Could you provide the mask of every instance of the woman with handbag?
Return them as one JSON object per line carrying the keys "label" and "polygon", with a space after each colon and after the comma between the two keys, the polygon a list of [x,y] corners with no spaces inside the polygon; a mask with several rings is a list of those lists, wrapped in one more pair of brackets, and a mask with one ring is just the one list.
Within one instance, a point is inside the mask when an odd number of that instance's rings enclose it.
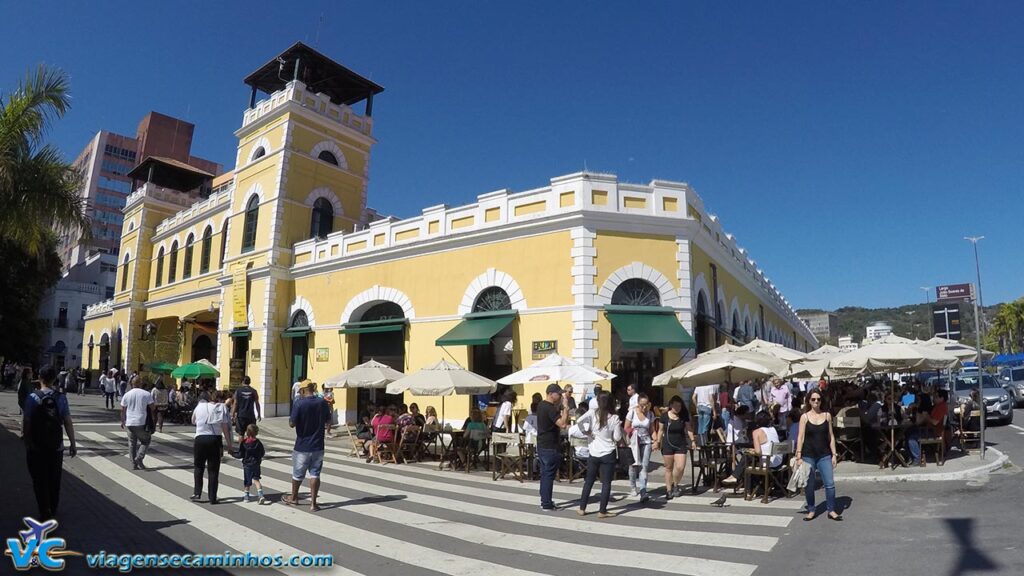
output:
{"label": "woman with handbag", "polygon": [[633,462],[629,467],[629,480],[634,495],[639,496],[642,503],[647,502],[649,498],[647,491],[648,468],[652,451],[653,438],[657,423],[652,410],[650,400],[646,394],[639,394],[636,406],[628,411],[626,418],[625,428],[633,458]]}
{"label": "woman with handbag", "polygon": [[826,496],[827,514],[830,520],[841,521],[842,517],[835,509],[835,488],[833,472],[837,463],[836,452],[836,445],[832,427],[831,414],[822,409],[823,395],[820,390],[813,390],[808,395],[809,409],[800,417],[799,432],[795,452],[795,457],[798,466],[809,466],[809,471],[805,490],[807,509],[807,515],[803,520],[810,521],[816,517],[815,496],[815,471],[820,473]]}
{"label": "woman with handbag", "polygon": [[688,448],[696,450],[696,439],[690,423],[690,414],[685,408],[682,398],[676,395],[669,402],[668,409],[661,416],[654,440],[653,449],[660,449],[663,456],[665,472],[666,501],[682,493],[680,483],[686,466],[687,452]]}
{"label": "woman with handbag", "polygon": [[590,440],[588,448],[587,472],[580,499],[580,506],[576,513],[581,516],[586,515],[586,507],[594,484],[599,474],[602,483],[598,518],[612,518],[617,514],[608,512],[607,506],[610,499],[612,479],[617,460],[617,447],[622,438],[622,428],[614,407],[613,397],[607,393],[600,393],[597,409],[589,411],[578,419],[576,423],[580,428],[588,430],[587,435]]}

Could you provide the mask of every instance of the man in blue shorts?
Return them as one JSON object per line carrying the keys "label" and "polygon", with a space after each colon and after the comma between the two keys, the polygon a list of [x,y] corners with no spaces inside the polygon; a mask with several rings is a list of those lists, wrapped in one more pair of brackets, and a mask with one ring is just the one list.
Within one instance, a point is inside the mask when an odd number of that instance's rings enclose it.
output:
{"label": "man in blue shorts", "polygon": [[299,505],[299,489],[304,479],[308,476],[311,495],[311,512],[319,511],[317,500],[319,485],[319,477],[323,462],[325,447],[324,441],[326,429],[330,421],[330,409],[328,403],[321,397],[315,395],[315,384],[311,383],[301,389],[301,395],[293,404],[289,421],[290,426],[296,430],[296,439],[293,451],[293,470],[291,488],[291,494],[284,497],[283,502],[289,505]]}

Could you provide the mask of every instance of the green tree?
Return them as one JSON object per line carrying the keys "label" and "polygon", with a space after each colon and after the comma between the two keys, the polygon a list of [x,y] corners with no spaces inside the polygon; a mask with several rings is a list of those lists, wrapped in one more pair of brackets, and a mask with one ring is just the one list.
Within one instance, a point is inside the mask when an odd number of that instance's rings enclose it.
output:
{"label": "green tree", "polygon": [[61,277],[61,261],[55,250],[56,240],[51,233],[43,239],[43,255],[29,253],[25,248],[11,241],[0,240],[0,294],[0,350],[0,355],[5,359],[21,362],[34,362],[38,359],[45,330],[44,322],[38,318],[39,306],[46,293]]}
{"label": "green tree", "polygon": [[45,257],[54,228],[79,229],[88,235],[90,228],[83,201],[79,193],[81,177],[62,157],[56,148],[42,142],[51,121],[64,116],[70,105],[67,77],[63,72],[40,65],[34,73],[29,73],[14,91],[0,97],[0,239],[10,246],[15,246],[36,257]]}

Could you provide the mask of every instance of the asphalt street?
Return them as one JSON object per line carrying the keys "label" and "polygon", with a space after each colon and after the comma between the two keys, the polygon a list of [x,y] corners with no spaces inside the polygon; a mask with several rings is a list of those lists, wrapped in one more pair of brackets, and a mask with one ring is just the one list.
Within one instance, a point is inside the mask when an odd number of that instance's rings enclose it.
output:
{"label": "asphalt street", "polygon": [[[278,500],[290,481],[290,438],[286,426],[264,421],[264,440],[270,452],[263,469],[271,505],[240,502],[241,468],[229,458],[222,467],[221,506],[191,502],[191,427],[169,426],[155,438],[146,472],[132,471],[115,412],[104,410],[98,396],[70,397],[79,433],[80,457],[66,460],[59,532],[72,550],[142,553],[243,551],[329,553],[337,560],[334,569],[286,569],[287,574],[332,573],[336,574],[497,576],[506,574],[613,575],[640,572],[715,576],[797,574],[921,574],[936,575],[1024,573],[1017,504],[1024,495],[1015,465],[986,477],[961,482],[853,483],[837,486],[845,521],[801,521],[799,498],[777,500],[767,505],[732,497],[724,510],[708,506],[717,495],[703,494],[641,506],[626,493],[626,482],[615,484],[617,519],[578,518],[573,510],[581,482],[556,484],[555,496],[567,509],[551,514],[538,510],[535,482],[492,481],[490,474],[439,471],[434,463],[380,466],[349,457],[341,441],[331,441],[326,462],[321,513],[285,506]],[[22,529],[20,517],[33,514],[34,505],[18,442],[14,394],[0,393],[0,466],[7,499],[0,501],[0,528],[5,538]],[[1024,462],[1024,427],[990,427],[990,441],[1016,462]],[[92,573],[70,558],[67,573]],[[198,574],[222,573],[206,569],[189,571]],[[141,569],[138,574],[167,573]]]}

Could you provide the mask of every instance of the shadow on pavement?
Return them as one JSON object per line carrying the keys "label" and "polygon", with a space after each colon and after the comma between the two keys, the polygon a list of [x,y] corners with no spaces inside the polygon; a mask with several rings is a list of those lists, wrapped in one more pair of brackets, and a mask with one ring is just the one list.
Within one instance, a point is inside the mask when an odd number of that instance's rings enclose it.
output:
{"label": "shadow on pavement", "polygon": [[[99,552],[143,554],[180,553],[188,554],[192,552],[159,531],[165,528],[188,524],[188,520],[172,519],[160,521],[144,521],[68,470],[66,456],[57,518],[60,524],[51,536],[67,539],[67,549],[90,554]],[[25,451],[21,440],[15,433],[0,424],[0,465],[4,495],[0,500],[0,537],[5,541],[25,529],[22,518],[37,515],[35,499],[25,461]],[[87,569],[84,557],[69,557],[63,574],[97,574],[96,570]],[[12,573],[9,557],[0,556],[0,573]],[[151,572],[144,570],[133,570],[131,574],[164,573],[168,571]],[[226,574],[222,571],[203,570],[204,574]],[[99,572],[118,573],[110,569]]]}
{"label": "shadow on pavement", "polygon": [[948,575],[957,576],[971,572],[995,571],[1000,567],[981,550],[974,545],[974,518],[951,518],[944,520],[956,540],[956,545],[959,552],[959,557],[956,565]]}

